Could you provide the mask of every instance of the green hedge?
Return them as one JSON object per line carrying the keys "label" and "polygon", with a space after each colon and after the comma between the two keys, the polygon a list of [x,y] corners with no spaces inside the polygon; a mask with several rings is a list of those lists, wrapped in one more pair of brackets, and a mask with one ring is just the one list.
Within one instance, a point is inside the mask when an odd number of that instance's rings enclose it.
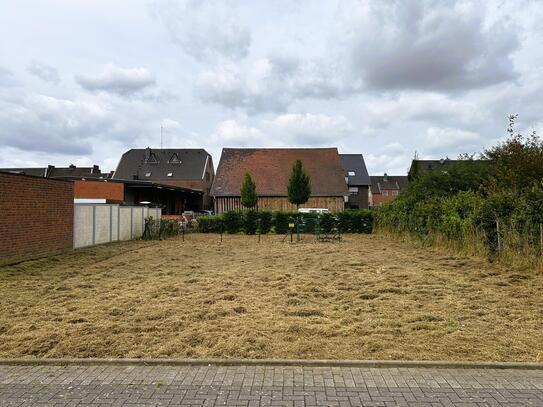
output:
{"label": "green hedge", "polygon": [[343,212],[318,214],[314,213],[301,213],[258,211],[230,211],[219,215],[199,217],[198,222],[198,231],[205,233],[217,233],[224,232],[233,234],[237,233],[254,234],[259,232],[263,234],[271,233],[284,234],[289,233],[289,223],[299,222],[300,231],[304,233],[314,233],[317,227],[320,228],[321,233],[329,233],[335,230],[345,233],[371,233],[373,229],[373,214],[371,210],[347,210]]}
{"label": "green hedge", "polygon": [[397,233],[407,233],[423,241],[432,242],[438,235],[466,249],[478,242],[482,244],[489,253],[496,253],[498,249],[498,222],[501,228],[500,235],[503,244],[511,248],[522,245],[529,247],[536,252],[541,250],[541,234],[540,226],[543,222],[543,191],[535,189],[526,193],[497,192],[484,196],[475,192],[461,191],[451,196],[430,198],[422,201],[403,197],[375,209],[375,227],[381,230]]}

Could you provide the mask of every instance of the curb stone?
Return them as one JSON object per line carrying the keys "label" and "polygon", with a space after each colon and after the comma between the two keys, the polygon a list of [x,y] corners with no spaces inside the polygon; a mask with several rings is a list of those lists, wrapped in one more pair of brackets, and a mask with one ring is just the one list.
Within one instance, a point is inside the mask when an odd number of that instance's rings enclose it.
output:
{"label": "curb stone", "polygon": [[391,360],[348,360],[276,359],[163,359],[159,358],[147,359],[113,358],[60,358],[56,359],[40,358],[33,359],[27,358],[0,358],[0,365],[57,365],[61,366],[76,365],[97,365],[120,366],[134,365],[147,366],[266,366],[335,367],[378,368],[433,368],[456,369],[510,369],[543,370],[543,363],[529,362],[488,362],[466,361],[413,361]]}

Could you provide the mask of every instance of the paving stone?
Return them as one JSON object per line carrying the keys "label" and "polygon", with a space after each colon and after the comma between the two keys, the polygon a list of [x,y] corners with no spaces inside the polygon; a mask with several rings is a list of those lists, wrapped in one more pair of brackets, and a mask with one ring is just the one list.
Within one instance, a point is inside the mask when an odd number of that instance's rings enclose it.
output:
{"label": "paving stone", "polygon": [[110,366],[22,366],[0,365],[0,406],[128,406],[231,406],[252,407],[265,405],[294,407],[325,406],[351,407],[356,406],[453,406],[543,406],[543,370],[412,368],[371,368],[268,366]]}

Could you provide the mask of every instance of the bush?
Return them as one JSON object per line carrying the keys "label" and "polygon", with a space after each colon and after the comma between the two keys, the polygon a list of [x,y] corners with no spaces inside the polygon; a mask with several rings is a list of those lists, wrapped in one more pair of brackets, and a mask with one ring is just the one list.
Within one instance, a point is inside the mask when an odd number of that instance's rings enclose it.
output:
{"label": "bush", "polygon": [[285,234],[288,232],[289,228],[288,226],[289,222],[289,214],[285,212],[280,212],[278,211],[274,213],[273,218],[273,223],[275,230],[276,234]]}
{"label": "bush", "polygon": [[373,213],[369,210],[364,209],[360,210],[347,210],[343,212],[338,213],[337,215],[339,222],[339,228],[342,233],[372,233],[373,227]]}
{"label": "bush", "polygon": [[205,216],[198,219],[198,231],[204,233],[218,233],[222,231],[229,233],[237,233],[244,232],[250,235],[254,234],[260,229],[260,233],[265,234],[272,232],[279,234],[285,234],[289,232],[289,223],[299,222],[300,232],[310,234],[314,233],[318,224],[322,233],[330,233],[336,228],[343,233],[371,233],[373,229],[373,215],[372,211],[365,209],[361,210],[349,210],[344,212],[319,214],[313,213],[293,213],[277,211],[276,212],[247,210],[243,212],[230,211],[220,215]]}
{"label": "bush", "polygon": [[244,222],[243,228],[246,234],[250,235],[254,235],[256,233],[257,229],[257,222],[259,217],[257,212],[253,210],[248,210],[243,213],[243,224]]}
{"label": "bush", "polygon": [[272,225],[272,213],[269,211],[262,211],[257,213],[260,221],[260,233],[262,234],[266,234],[270,232]]}
{"label": "bush", "polygon": [[216,215],[214,216],[203,216],[197,219],[197,230],[202,233],[221,233],[223,226],[223,215]]}
{"label": "bush", "polygon": [[242,228],[243,221],[243,217],[241,212],[233,211],[228,211],[223,214],[223,219],[224,229],[227,233],[234,234],[240,232]]}

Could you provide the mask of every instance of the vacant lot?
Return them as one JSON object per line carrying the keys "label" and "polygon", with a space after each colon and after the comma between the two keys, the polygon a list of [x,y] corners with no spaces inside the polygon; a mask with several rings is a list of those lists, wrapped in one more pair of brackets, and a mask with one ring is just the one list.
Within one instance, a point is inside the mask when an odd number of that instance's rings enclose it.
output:
{"label": "vacant lot", "polygon": [[398,359],[495,360],[543,361],[543,276],[530,271],[508,270],[481,260],[454,257],[441,252],[420,249],[379,236],[347,235],[342,243],[314,243],[311,237],[298,244],[283,242],[279,236],[265,236],[259,245],[255,236],[226,236],[221,244],[217,235],[188,235],[185,243],[177,239],[160,242],[130,242],[97,247],[66,255],[0,268],[0,357],[196,357]]}

